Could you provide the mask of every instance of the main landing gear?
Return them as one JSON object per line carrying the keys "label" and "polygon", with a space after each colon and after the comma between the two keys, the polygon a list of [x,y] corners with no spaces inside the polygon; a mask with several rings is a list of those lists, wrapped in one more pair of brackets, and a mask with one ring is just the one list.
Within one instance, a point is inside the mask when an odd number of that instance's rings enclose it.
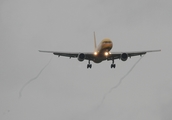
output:
{"label": "main landing gear", "polygon": [[112,60],[111,68],[115,68],[116,66],[116,64],[114,64],[114,60]]}
{"label": "main landing gear", "polygon": [[90,69],[92,68],[92,64],[90,64],[90,59],[88,65],[87,63],[87,68],[91,68]]}
{"label": "main landing gear", "polygon": [[[87,65],[87,69],[90,68],[91,69],[92,68],[92,64],[90,64],[90,60],[89,60]],[[116,64],[114,64],[114,60],[112,60],[111,68],[115,68],[116,66]]]}

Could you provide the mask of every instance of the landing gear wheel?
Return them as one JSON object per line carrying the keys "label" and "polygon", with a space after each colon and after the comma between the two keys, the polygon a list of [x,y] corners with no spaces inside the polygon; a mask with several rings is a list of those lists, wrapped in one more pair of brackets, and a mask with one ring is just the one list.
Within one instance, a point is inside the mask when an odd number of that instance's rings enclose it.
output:
{"label": "landing gear wheel", "polygon": [[111,68],[115,68],[116,66],[116,64],[114,64],[114,59],[112,59],[112,61]]}
{"label": "landing gear wheel", "polygon": [[87,65],[87,69],[90,68],[91,69],[92,68],[92,64],[90,64],[90,60],[89,60]]}
{"label": "landing gear wheel", "polygon": [[111,68],[115,68],[116,66],[116,64],[111,64]]}
{"label": "landing gear wheel", "polygon": [[87,64],[87,68],[92,68],[92,64]]}

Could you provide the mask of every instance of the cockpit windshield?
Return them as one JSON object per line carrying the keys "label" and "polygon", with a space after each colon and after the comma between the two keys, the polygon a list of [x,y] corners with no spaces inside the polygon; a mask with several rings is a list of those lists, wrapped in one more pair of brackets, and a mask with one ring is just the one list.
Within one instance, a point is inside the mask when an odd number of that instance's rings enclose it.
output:
{"label": "cockpit windshield", "polygon": [[111,41],[105,41],[102,43],[111,43]]}

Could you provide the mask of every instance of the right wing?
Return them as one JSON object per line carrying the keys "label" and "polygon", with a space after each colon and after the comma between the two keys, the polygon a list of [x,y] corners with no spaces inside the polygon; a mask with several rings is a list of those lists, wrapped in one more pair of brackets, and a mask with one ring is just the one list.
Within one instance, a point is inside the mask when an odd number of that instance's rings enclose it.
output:
{"label": "right wing", "polygon": [[110,60],[116,59],[120,59],[121,55],[124,53],[125,53],[129,56],[128,57],[138,56],[139,54],[140,56],[145,54],[149,52],[158,52],[162,50],[148,50],[146,51],[141,51],[127,52],[113,52],[109,55],[107,59]]}

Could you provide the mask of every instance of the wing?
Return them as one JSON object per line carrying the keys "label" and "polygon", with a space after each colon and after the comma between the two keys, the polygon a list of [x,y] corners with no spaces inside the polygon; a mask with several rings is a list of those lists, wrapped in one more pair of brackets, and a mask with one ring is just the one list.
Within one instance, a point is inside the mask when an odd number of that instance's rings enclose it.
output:
{"label": "wing", "polygon": [[[77,58],[80,53],[74,52],[65,52],[51,51],[45,51],[39,50],[39,52],[52,53],[55,55],[68,57],[73,58]],[[90,52],[91,53],[88,52],[83,54],[85,54],[85,59],[88,60],[93,60],[94,58],[94,54]]]}
{"label": "wing", "polygon": [[[102,61],[107,59],[108,60],[120,59],[122,54],[125,53],[129,56],[128,57],[136,56],[141,55],[143,55],[149,52],[157,52],[162,50],[150,50],[148,51],[142,51],[128,52],[112,52],[112,53],[108,55],[108,57],[102,59]],[[76,58],[82,53],[72,52],[65,52],[51,51],[45,51],[39,50],[39,52],[53,53],[55,55],[68,57],[72,58]],[[95,61],[93,60],[95,60],[95,56],[94,54],[90,52],[86,52],[85,54],[84,52],[85,58],[83,59],[89,60]]]}
{"label": "wing", "polygon": [[129,56],[128,57],[138,56],[139,54],[140,56],[145,54],[149,52],[158,52],[162,50],[149,50],[147,51],[141,51],[127,52],[113,52],[109,55],[108,60],[119,59],[120,59],[121,55],[124,53],[125,53]]}
{"label": "wing", "polygon": [[49,51],[45,51],[39,50],[39,52],[52,53],[55,55],[61,56],[70,57],[70,58],[73,57],[74,57],[74,58],[78,56],[78,53],[74,53],[73,51],[73,53],[69,52],[63,52]]}

